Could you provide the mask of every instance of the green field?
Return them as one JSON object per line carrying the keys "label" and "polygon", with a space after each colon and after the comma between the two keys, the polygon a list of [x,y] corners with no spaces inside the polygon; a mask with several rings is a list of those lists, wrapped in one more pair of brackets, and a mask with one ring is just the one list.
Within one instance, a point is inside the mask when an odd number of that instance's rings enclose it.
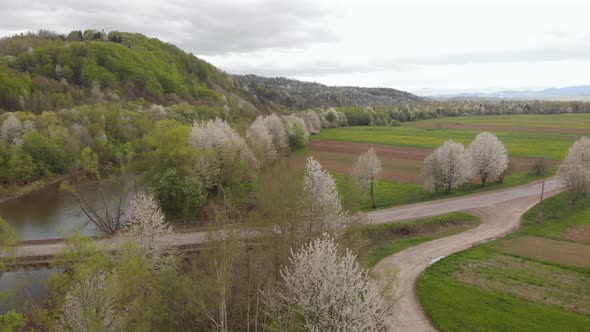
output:
{"label": "green field", "polygon": [[470,124],[479,125],[483,124],[493,126],[504,126],[520,128],[554,128],[590,130],[590,114],[524,114],[522,115],[504,115],[482,116],[443,117],[439,118],[421,121],[422,123],[465,124]]}
{"label": "green field", "polygon": [[[489,190],[494,190],[529,183],[529,182],[542,179],[542,176],[538,176],[525,172],[511,174],[506,177],[504,183],[492,182],[488,183],[484,189],[480,184],[474,182],[465,184],[463,187],[449,194],[443,192],[433,193],[426,192],[421,185],[409,183],[403,183],[395,181],[378,180],[375,189],[376,207],[379,209],[431,200],[455,197],[479,192]],[[356,191],[352,185],[348,176],[343,174],[333,173],[334,178],[339,192],[347,208],[354,210],[359,209],[364,211],[368,211],[372,210],[368,194]]]}
{"label": "green field", "polygon": [[[417,283],[417,291],[421,304],[435,326],[442,331],[484,331],[489,330],[558,331],[590,331],[590,268],[586,267],[590,246],[582,237],[575,243],[565,237],[573,230],[584,228],[590,224],[590,198],[580,201],[575,210],[570,208],[567,192],[546,200],[543,204],[543,220],[538,223],[538,212],[541,207],[536,206],[524,215],[522,227],[518,232],[507,238],[482,245],[448,257],[428,268],[420,277]],[[576,249],[573,254],[567,247]],[[525,247],[532,242],[534,247]],[[537,245],[539,241],[548,245]]]}
{"label": "green field", "polygon": [[[435,148],[450,138],[467,146],[482,129],[457,129],[429,127],[421,127],[417,125],[432,123],[436,121],[450,123],[467,123],[483,125],[488,125],[494,121],[502,120],[502,123],[510,123],[512,118],[514,123],[506,126],[506,130],[491,130],[503,141],[511,156],[524,157],[540,157],[548,159],[559,160],[563,159],[572,143],[580,137],[580,133],[567,132],[574,126],[580,126],[573,129],[589,129],[590,114],[569,114],[564,115],[525,115],[463,117],[443,118],[432,120],[412,122],[399,127],[344,127],[325,130],[311,139],[394,145],[423,148]],[[540,132],[520,130],[510,130],[509,126],[533,128],[541,127],[554,129],[561,132]]]}

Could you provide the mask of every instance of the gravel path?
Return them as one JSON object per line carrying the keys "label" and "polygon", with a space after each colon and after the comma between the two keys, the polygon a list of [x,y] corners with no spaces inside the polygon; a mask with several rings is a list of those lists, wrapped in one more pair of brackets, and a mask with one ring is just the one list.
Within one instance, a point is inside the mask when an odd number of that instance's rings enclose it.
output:
{"label": "gravel path", "polygon": [[[403,331],[436,331],[423,312],[415,292],[415,283],[420,274],[430,263],[434,259],[440,258],[469,248],[477,244],[484,242],[512,233],[518,229],[522,214],[539,202],[540,190],[540,185],[536,183],[499,191],[478,194],[450,200],[422,203],[418,206],[403,207],[396,209],[401,213],[397,214],[390,210],[377,212],[372,215],[374,223],[386,222],[390,214],[395,214],[399,218],[414,219],[456,211],[463,211],[478,216],[482,223],[477,227],[462,233],[424,243],[407,249],[385,258],[376,265],[374,269],[378,274],[393,265],[399,267],[396,295],[399,299],[393,308],[390,316],[387,321],[390,330]],[[563,191],[562,185],[556,178],[546,182],[545,197],[549,197]]]}

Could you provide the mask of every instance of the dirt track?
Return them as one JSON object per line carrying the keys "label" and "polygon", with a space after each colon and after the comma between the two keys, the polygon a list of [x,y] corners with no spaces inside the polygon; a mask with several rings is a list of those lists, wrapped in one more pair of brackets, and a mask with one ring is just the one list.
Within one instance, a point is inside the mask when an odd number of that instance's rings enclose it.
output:
{"label": "dirt track", "polygon": [[[419,275],[429,264],[431,260],[467,249],[474,245],[511,233],[518,229],[521,215],[529,209],[539,201],[540,188],[538,183],[495,192],[483,193],[467,197],[437,202],[428,202],[420,207],[408,207],[395,209],[403,213],[400,217],[413,215],[417,218],[454,211],[465,211],[480,217],[482,223],[478,227],[459,234],[443,238],[412,247],[385,258],[375,266],[375,272],[381,272],[393,264],[399,267],[398,283],[396,293],[399,300],[395,305],[387,322],[391,330],[404,331],[431,331],[435,330],[421,308],[415,292],[415,283]],[[545,198],[559,193],[562,189],[561,184],[555,179],[546,182]],[[379,223],[384,222],[393,211],[383,211],[371,214],[374,222]]]}

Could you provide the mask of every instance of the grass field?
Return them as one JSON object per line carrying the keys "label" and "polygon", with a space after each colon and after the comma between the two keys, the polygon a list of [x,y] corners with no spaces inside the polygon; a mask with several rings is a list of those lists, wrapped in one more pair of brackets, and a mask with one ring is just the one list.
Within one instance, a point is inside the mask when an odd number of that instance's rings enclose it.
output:
{"label": "grass field", "polygon": [[522,330],[533,331],[590,331],[590,245],[584,237],[576,237],[574,242],[570,237],[573,230],[586,229],[590,222],[590,198],[580,201],[575,209],[569,208],[569,196],[565,193],[546,200],[542,205],[543,219],[538,223],[539,204],[524,215],[521,230],[507,238],[489,243],[452,255],[428,268],[420,277],[417,283],[417,291],[421,304],[435,326],[442,331]]}
{"label": "grass field", "polygon": [[368,226],[364,229],[366,236],[370,240],[369,250],[360,257],[360,261],[369,268],[372,267],[382,259],[397,252],[412,246],[429,241],[451,235],[459,233],[479,225],[479,219],[471,215],[463,213],[452,213],[444,215],[407,222],[400,222]]}
{"label": "grass field", "polygon": [[[482,129],[458,129],[434,128],[418,126],[421,122],[417,122],[402,126],[394,127],[344,127],[325,130],[312,138],[316,140],[331,140],[349,142],[381,144],[420,148],[436,148],[447,140],[452,139],[467,146]],[[570,145],[582,135],[578,133],[558,132],[539,132],[507,129],[505,130],[492,130],[502,141],[508,150],[510,156],[517,157],[527,157],[531,158],[540,157],[555,160],[562,160],[565,156]]]}

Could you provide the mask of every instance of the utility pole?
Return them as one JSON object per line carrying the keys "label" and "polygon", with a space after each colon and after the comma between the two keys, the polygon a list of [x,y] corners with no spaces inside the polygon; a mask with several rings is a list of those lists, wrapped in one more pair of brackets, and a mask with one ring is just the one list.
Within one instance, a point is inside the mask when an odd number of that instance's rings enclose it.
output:
{"label": "utility pole", "polygon": [[545,183],[545,179],[543,179],[542,186],[540,201],[539,206],[539,210],[538,214],[537,223],[539,223],[539,225],[542,221],[542,207],[544,192]]}

